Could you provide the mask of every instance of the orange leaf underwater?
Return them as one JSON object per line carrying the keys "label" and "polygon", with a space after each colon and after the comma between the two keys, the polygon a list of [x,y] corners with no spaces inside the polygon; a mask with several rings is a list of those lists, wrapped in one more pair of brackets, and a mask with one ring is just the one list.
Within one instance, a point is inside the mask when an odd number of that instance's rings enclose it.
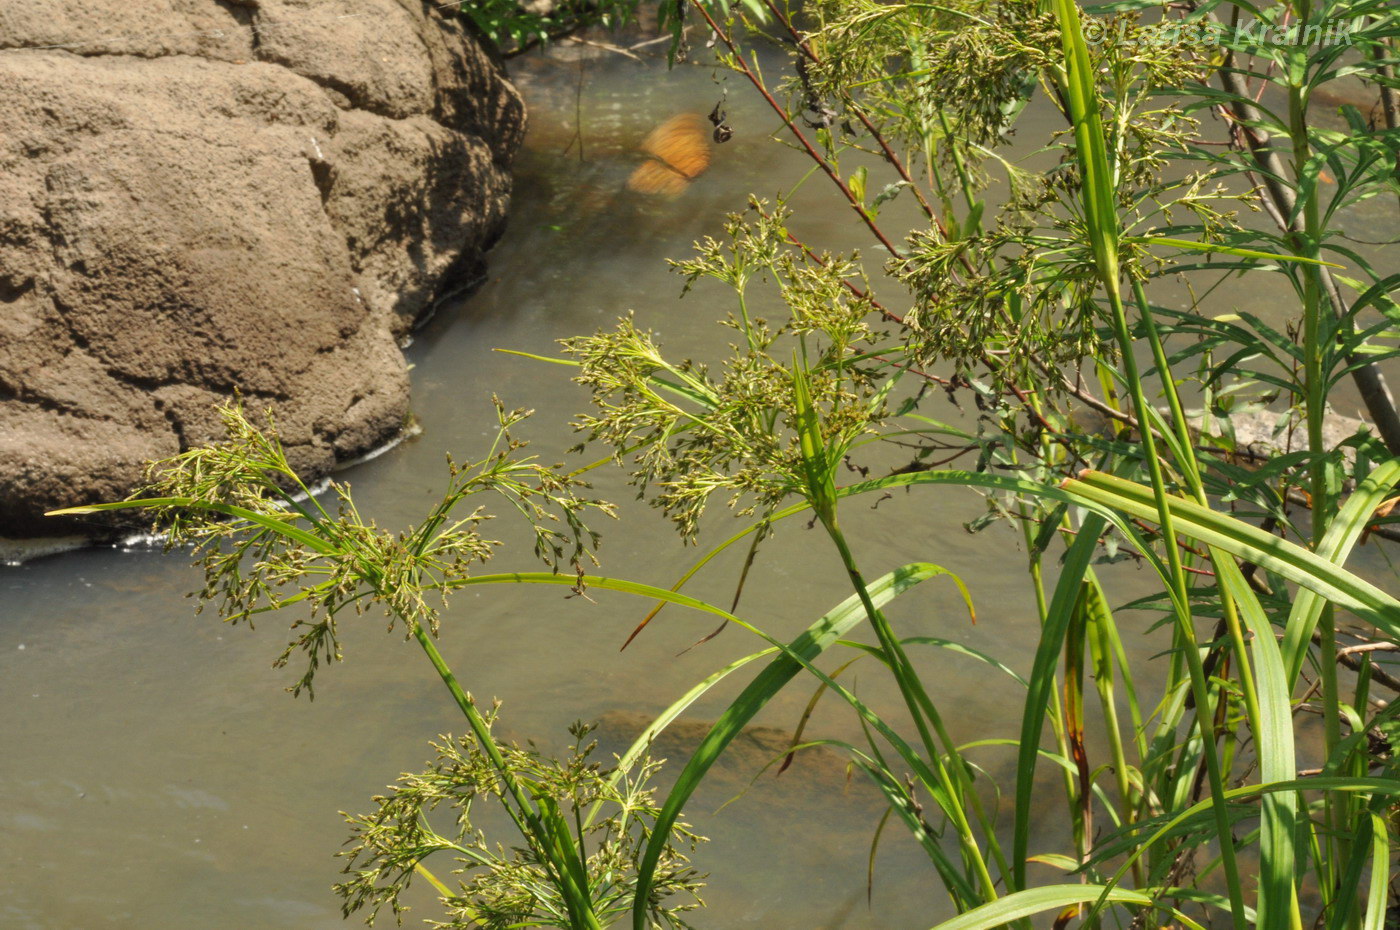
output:
{"label": "orange leaf underwater", "polygon": [[710,129],[704,117],[693,113],[684,113],[670,118],[654,129],[643,141],[641,149],[648,158],[634,170],[627,183],[628,188],[641,194],[674,196],[684,191],[690,182],[708,169],[711,160]]}

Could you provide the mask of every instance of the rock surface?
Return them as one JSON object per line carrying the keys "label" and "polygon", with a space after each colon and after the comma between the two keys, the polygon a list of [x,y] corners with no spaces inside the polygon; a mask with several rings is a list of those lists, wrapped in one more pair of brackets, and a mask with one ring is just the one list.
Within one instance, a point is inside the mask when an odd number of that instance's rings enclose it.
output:
{"label": "rock surface", "polygon": [[96,527],[41,516],[54,507],[120,498],[140,483],[142,463],[218,437],[214,404],[240,390],[250,408],[272,407],[293,464],[311,478],[392,438],[407,416],[408,379],[397,341],[447,284],[470,277],[502,226],[510,185],[508,167],[524,129],[520,97],[458,20],[419,0],[26,0],[0,4],[0,537],[51,535]]}

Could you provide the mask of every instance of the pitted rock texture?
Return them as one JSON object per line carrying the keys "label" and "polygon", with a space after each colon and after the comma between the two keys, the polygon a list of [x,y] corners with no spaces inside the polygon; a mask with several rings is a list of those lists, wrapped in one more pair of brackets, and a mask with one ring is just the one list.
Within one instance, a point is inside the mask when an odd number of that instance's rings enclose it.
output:
{"label": "pitted rock texture", "polygon": [[309,479],[390,439],[402,426],[408,406],[408,378],[397,340],[448,285],[471,278],[503,224],[510,188],[509,164],[523,134],[524,110],[516,90],[456,18],[421,0],[28,0],[0,4],[0,537],[101,532],[102,523],[43,518],[49,508],[121,498],[140,483],[143,463],[219,437],[215,405],[239,391],[250,409],[271,408],[293,464]]}

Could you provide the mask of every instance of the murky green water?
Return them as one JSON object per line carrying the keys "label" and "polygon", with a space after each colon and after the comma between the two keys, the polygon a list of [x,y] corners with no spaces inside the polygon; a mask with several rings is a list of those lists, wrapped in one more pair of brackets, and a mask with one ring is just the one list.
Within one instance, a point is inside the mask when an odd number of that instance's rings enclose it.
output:
{"label": "murky green water", "polygon": [[[46,928],[317,928],[343,925],[329,886],[339,869],[332,856],[346,835],[336,810],[358,810],[396,774],[424,762],[429,738],[462,725],[420,653],[371,620],[347,630],[345,664],[322,672],[315,703],[283,694],[293,675],[269,668],[282,646],[285,623],[267,618],[255,631],[225,627],[181,597],[198,579],[181,554],[104,549],[70,553],[0,570],[0,926]],[[723,89],[710,69],[646,67],[612,57],[587,62],[577,101],[578,63],[526,63],[517,70],[534,112],[508,234],[491,258],[489,282],[475,295],[444,308],[409,349],[422,435],[347,473],[362,512],[391,527],[419,518],[442,488],[444,451],[466,460],[482,453],[492,428],[491,395],[539,411],[526,433],[548,456],[561,457],[574,440],[563,425],[585,403],[563,370],[492,352],[496,346],[550,354],[556,338],[602,327],[627,310],[692,355],[722,345],[727,334],[713,323],[730,309],[725,293],[701,287],[684,301],[664,259],[684,255],[751,191],[767,196],[797,183],[809,167],[802,157],[764,140],[777,124],[731,76],[728,108],[737,136],[716,152],[714,168],[674,202],[647,201],[621,192],[636,142],[659,120],[681,110],[709,111]],[[568,722],[616,711],[650,716],[708,672],[758,646],[732,630],[700,649],[676,655],[713,626],[709,619],[671,609],[624,653],[617,650],[646,606],[606,594],[564,600],[558,591],[502,588],[458,595],[443,628],[443,652],[472,692],[504,699],[504,731],[562,746]],[[880,809],[859,785],[765,776],[747,796],[715,812],[755,774],[756,765],[708,788],[691,807],[691,820],[712,840],[697,856],[714,878],[702,926],[929,927],[947,910],[923,855],[895,828],[882,841],[874,904],[865,904],[867,852]],[[968,536],[960,526],[981,510],[971,493],[937,490],[886,499],[876,515],[857,503],[844,516],[867,571],[878,574],[918,557],[964,574],[979,608],[975,627],[951,585],[934,580],[897,605],[894,620],[906,633],[954,637],[1025,670],[1035,646],[1036,626],[1016,539],[1004,529]],[[742,609],[773,632],[790,636],[848,594],[828,546],[795,521],[765,547]],[[1014,736],[1020,696],[967,659],[940,653],[924,660],[955,737]],[[630,502],[603,546],[605,573],[670,584],[694,559],[656,514]],[[865,246],[845,210],[812,180],[798,197],[797,233],[827,247]],[[695,581],[693,593],[728,602],[741,553],[733,553]],[[760,722],[790,729],[810,694],[805,685],[775,698]],[[851,720],[831,705],[809,732],[860,741]],[[1114,593],[1125,601],[1151,586],[1145,571],[1117,569]],[[863,697],[889,707],[889,686],[874,671],[853,678]],[[697,704],[689,717],[711,720],[746,677]],[[631,501],[617,473],[599,474],[600,494]],[[516,545],[499,558],[499,568],[531,568],[528,550]],[[987,768],[1006,776],[1010,754],[988,752]],[[582,116],[583,160],[573,146],[576,107]],[[1059,836],[1052,808],[1043,835]],[[717,519],[708,534],[716,540],[729,524]]]}

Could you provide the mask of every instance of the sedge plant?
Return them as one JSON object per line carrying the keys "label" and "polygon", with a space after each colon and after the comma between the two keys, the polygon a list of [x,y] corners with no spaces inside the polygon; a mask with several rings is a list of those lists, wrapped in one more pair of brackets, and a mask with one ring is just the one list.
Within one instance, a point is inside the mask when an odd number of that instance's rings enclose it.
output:
{"label": "sedge plant", "polygon": [[[735,737],[784,689],[799,687],[849,708],[866,739],[860,744],[793,736],[793,749],[836,745],[885,796],[889,823],[901,824],[925,856],[957,930],[1022,926],[1051,914],[1057,925],[1384,928],[1389,915],[1400,681],[1378,657],[1400,648],[1400,599],[1347,564],[1368,538],[1385,547],[1400,468],[1400,427],[1380,366],[1396,355],[1399,278],[1347,236],[1354,211],[1397,199],[1399,12],[1380,0],[1288,0],[1083,8],[1072,0],[815,0],[798,8],[781,1],[690,2],[686,16],[712,34],[719,64],[753,89],[868,238],[879,265],[798,239],[786,201],[754,199],[677,267],[691,285],[714,281],[734,294],[731,353],[709,363],[687,360],[634,320],[563,341],[563,358],[592,399],[574,425],[609,458],[568,474],[517,456],[513,440],[453,478],[448,496],[421,527],[395,537],[360,521],[346,492],[334,516],[303,491],[271,439],[230,413],[233,453],[190,451],[157,475],[155,495],[124,504],[155,510],[174,541],[202,544],[222,615],[237,620],[274,605],[312,608],[292,645],[316,665],[338,655],[335,620],[344,607],[383,606],[426,654],[469,723],[469,742],[443,740],[433,770],[405,781],[355,824],[362,874],[343,885],[352,902],[390,903],[428,850],[449,850],[493,880],[441,895],[457,922],[487,922],[492,901],[520,925],[590,927],[628,918],[638,930],[683,919],[666,901],[694,892],[681,810]],[[760,650],[716,671],[667,708],[610,774],[589,768],[582,734],[573,760],[556,764],[502,745],[436,650],[437,598],[465,586],[497,583],[585,586],[654,600],[634,637],[668,604],[706,613],[762,639]],[[943,637],[906,635],[890,605],[924,579],[947,578],[972,610],[977,587],[917,551],[882,574],[869,572],[841,514],[850,498],[934,487],[980,494],[970,531],[1003,532],[1024,551],[1038,641],[1028,670]],[[748,544],[743,585],[763,584],[758,547],[803,517],[842,567],[844,600],[790,641],[681,589],[722,551]],[[745,521],[670,588],[584,572],[594,540],[582,518],[606,506],[579,496],[579,475],[611,461],[693,542],[717,498]],[[1018,722],[960,745],[929,683],[935,661],[980,661],[1022,695]],[[646,741],[717,682],[761,662],[655,804],[641,787]],[[484,574],[473,570],[493,549],[476,530],[484,515],[450,516],[468,495],[499,491],[535,526],[546,571]],[[487,793],[504,803],[529,850],[507,861],[474,842],[469,820],[444,833],[426,822],[434,805]],[[1070,840],[1063,848],[1032,848],[1041,767],[1055,768]],[[1236,416],[1248,410],[1306,438],[1255,458],[1234,439]],[[1232,287],[1277,280],[1296,300],[1280,322],[1232,307]],[[1329,445],[1326,426],[1345,383],[1353,385],[1371,424]],[[875,706],[843,674],[859,660],[891,676],[897,705]],[[1009,145],[1034,107],[1059,121],[1028,160]],[[1317,99],[1350,81],[1373,100],[1319,122]],[[1123,602],[1114,565],[1129,560],[1149,571],[1156,593]],[[1012,753],[1015,783],[992,791],[979,752]],[[759,61],[776,50],[789,61],[776,84]],[[941,398],[964,402],[972,416],[934,417]],[[1029,862],[1063,870],[1064,880],[1036,883]],[[1348,23],[1345,46],[1321,40],[1334,22]],[[1154,660],[1133,645],[1143,615]],[[1321,718],[1321,741],[1311,740],[1303,714]],[[1184,281],[1185,308],[1160,294]]]}

